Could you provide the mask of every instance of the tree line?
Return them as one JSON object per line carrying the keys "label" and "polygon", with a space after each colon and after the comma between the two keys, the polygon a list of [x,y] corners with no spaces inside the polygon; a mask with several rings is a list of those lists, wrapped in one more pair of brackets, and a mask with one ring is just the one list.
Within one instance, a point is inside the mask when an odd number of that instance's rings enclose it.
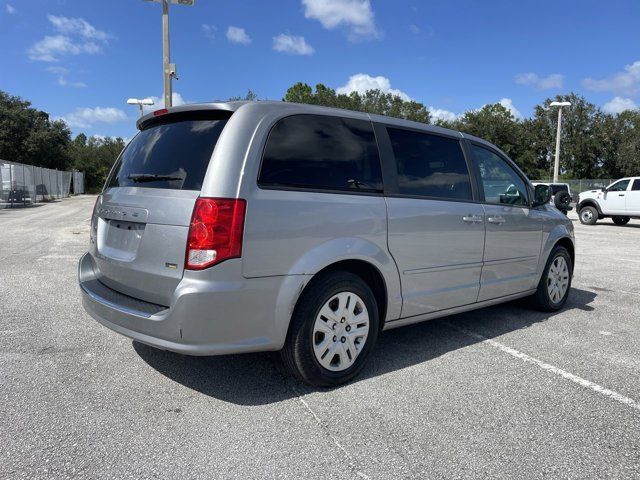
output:
{"label": "tree line", "polygon": [[283,101],[313,104],[386,115],[421,122],[434,124],[480,137],[496,145],[511,157],[531,179],[548,179],[552,174],[557,124],[557,109],[548,107],[552,101],[570,101],[572,106],[563,110],[561,145],[561,177],[568,179],[575,178],[618,178],[623,176],[640,175],[640,110],[626,111],[616,115],[606,113],[582,96],[575,93],[548,98],[535,107],[532,118],[517,119],[509,109],[499,103],[486,105],[476,110],[470,110],[452,120],[434,119],[424,104],[377,90],[371,90],[364,93],[337,94],[335,90],[318,83],[314,89],[306,83],[297,83],[288,89]]}
{"label": "tree line", "polygon": [[[304,83],[296,83],[286,91],[283,101],[311,104],[366,112],[439,125],[486,139],[502,149],[533,179],[548,179],[551,175],[554,155],[557,120],[557,110],[548,108],[551,101],[570,101],[572,106],[563,110],[561,146],[561,177],[566,178],[616,178],[640,174],[640,110],[626,111],[616,115],[606,113],[582,96],[575,93],[548,98],[535,107],[532,117],[523,119],[516,118],[511,111],[499,103],[486,105],[476,110],[470,110],[452,120],[434,119],[425,104],[376,90],[361,93],[338,94],[335,90],[318,83],[314,88]],[[0,159],[62,170],[77,169],[85,172],[87,191],[100,190],[113,163],[126,144],[123,138],[77,135],[73,140],[69,127],[61,120],[52,120],[47,113],[35,108],[27,101],[0,91]],[[257,95],[250,90],[244,99],[256,101]]]}
{"label": "tree line", "polygon": [[51,119],[47,113],[32,107],[29,102],[0,90],[0,160],[10,161],[54,169],[63,170],[76,169],[85,172],[85,186],[88,191],[96,191],[101,188],[112,165],[126,144],[123,138],[88,136],[82,133],[72,139],[71,131],[64,121]]}

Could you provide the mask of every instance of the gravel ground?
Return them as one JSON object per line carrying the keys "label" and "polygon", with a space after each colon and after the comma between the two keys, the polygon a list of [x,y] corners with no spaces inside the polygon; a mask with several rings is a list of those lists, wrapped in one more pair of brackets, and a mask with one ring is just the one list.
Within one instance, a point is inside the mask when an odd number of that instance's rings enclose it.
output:
{"label": "gravel ground", "polygon": [[529,310],[520,301],[382,333],[371,363],[354,383],[332,390],[314,390],[284,376],[275,354],[195,358],[164,352],[133,342],[99,325],[82,310],[76,279],[76,262],[88,246],[88,221],[95,197],[83,196],[29,209],[0,211],[0,463],[0,478],[470,478],[505,477],[532,478],[640,478],[640,221],[619,228],[607,219],[590,228],[576,223],[577,263],[573,289],[566,310],[552,315]]}

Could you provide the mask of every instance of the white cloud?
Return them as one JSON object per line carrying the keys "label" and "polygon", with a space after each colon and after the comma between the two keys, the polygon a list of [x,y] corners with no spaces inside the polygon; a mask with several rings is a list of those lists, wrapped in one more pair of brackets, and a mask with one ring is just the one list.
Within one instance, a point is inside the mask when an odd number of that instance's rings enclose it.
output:
{"label": "white cloud", "polygon": [[601,79],[586,78],[582,82],[585,88],[595,91],[609,91],[619,95],[634,95],[640,92],[640,59],[631,64],[625,66],[623,72],[619,72],[607,78]]}
{"label": "white cloud", "polygon": [[304,14],[306,18],[318,20],[326,29],[333,29],[340,26],[348,28],[349,32],[349,39],[353,41],[363,38],[374,38],[380,36],[375,24],[374,14],[369,0],[302,0],[302,3],[305,8]]}
{"label": "white cloud", "polygon": [[398,96],[404,100],[411,100],[411,98],[404,92],[400,90],[391,88],[391,84],[388,78],[381,76],[373,77],[367,74],[360,73],[351,76],[346,85],[337,88],[336,92],[339,94],[348,94],[354,91],[362,94],[369,90],[377,89],[384,93],[389,93]]}
{"label": "white cloud", "polygon": [[498,103],[500,104],[508,110],[510,111],[513,116],[517,119],[522,119],[523,117],[520,111],[513,105],[513,101],[509,98],[502,98]]}
{"label": "white cloud", "polygon": [[217,29],[215,26],[206,24],[202,24],[202,29],[205,36],[206,37],[210,39],[214,39]]}
{"label": "white cloud", "polygon": [[247,45],[251,43],[251,39],[246,32],[244,28],[237,27],[233,26],[229,26],[226,33],[226,36],[229,41],[233,43],[237,43]]}
{"label": "white cloud", "polygon": [[58,118],[65,121],[70,127],[85,128],[91,128],[96,123],[106,123],[111,124],[126,121],[127,117],[124,111],[113,107],[97,107],[93,108],[77,108],[74,112],[64,115]]}
{"label": "white cloud", "polygon": [[448,121],[452,121],[454,120],[459,116],[454,113],[450,111],[443,109],[437,108],[430,105],[427,109],[431,115],[432,121],[441,120]]}
{"label": "white cloud", "polygon": [[57,81],[60,86],[68,86],[78,88],[85,88],[87,87],[86,83],[85,83],[81,81],[68,81],[66,77],[64,76],[59,76]]}
{"label": "white cloud", "polygon": [[409,26],[409,30],[414,34],[419,34],[421,31],[420,27],[414,24],[412,24]]}
{"label": "white cloud", "polygon": [[75,43],[68,37],[61,35],[46,36],[41,40],[35,43],[27,52],[30,59],[32,60],[48,62],[57,62],[61,56],[68,55],[78,55],[83,53],[90,54],[100,53],[102,49],[99,45],[93,42],[79,43]]}
{"label": "white cloud", "polygon": [[31,60],[47,62],[58,62],[62,56],[86,54],[92,55],[102,52],[103,46],[111,38],[109,34],[97,29],[83,19],[79,18],[71,18],[48,15],[49,20],[58,34],[46,36],[31,46],[27,51],[28,56]]}
{"label": "white cloud", "polygon": [[315,51],[313,47],[306,43],[304,37],[300,36],[294,36],[283,34],[273,37],[273,49],[276,51],[297,55],[312,55]]}
{"label": "white cloud", "polygon": [[516,83],[522,85],[530,86],[538,90],[553,89],[562,88],[564,79],[564,76],[560,74],[551,74],[545,77],[541,77],[535,73],[530,72],[516,75],[515,80]]}
{"label": "white cloud", "polygon": [[6,6],[6,12],[9,14],[15,14],[16,12],[16,8],[11,5],[7,3]]}
{"label": "white cloud", "polygon": [[79,88],[83,88],[87,86],[84,82],[78,81],[68,81],[67,76],[69,72],[67,68],[59,66],[51,66],[46,68],[46,71],[58,76],[57,81],[58,85],[63,86],[67,86]]}
{"label": "white cloud", "polygon": [[618,114],[624,111],[629,110],[634,110],[640,108],[640,106],[633,101],[632,99],[628,98],[624,98],[617,96],[611,100],[603,105],[603,110],[607,113],[614,114]]}
{"label": "white cloud", "polygon": [[107,33],[96,28],[85,20],[81,18],[72,18],[60,16],[56,16],[50,14],[46,16],[50,22],[58,32],[67,35],[76,35],[88,39],[103,41],[107,41],[111,36]]}
{"label": "white cloud", "polygon": [[[143,106],[143,111],[146,113],[160,109],[165,108],[164,100],[164,96],[152,96],[150,97],[154,102],[154,104],[149,106]],[[190,102],[185,101],[181,94],[177,92],[172,92],[172,106],[178,106],[183,105]]]}

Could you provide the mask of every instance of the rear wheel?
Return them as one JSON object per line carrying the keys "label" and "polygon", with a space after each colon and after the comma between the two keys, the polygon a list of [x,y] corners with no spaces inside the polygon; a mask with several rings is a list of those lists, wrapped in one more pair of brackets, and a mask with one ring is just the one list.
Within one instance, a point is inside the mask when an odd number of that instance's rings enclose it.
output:
{"label": "rear wheel", "polygon": [[612,219],[615,225],[625,225],[630,221],[630,217],[624,216],[613,216]]}
{"label": "rear wheel", "polygon": [[586,206],[580,210],[579,217],[582,224],[589,225],[593,225],[597,222],[598,218],[598,212],[596,208],[591,206]]}
{"label": "rear wheel", "polygon": [[298,378],[314,386],[327,387],[336,386],[351,380],[363,367],[376,342],[379,328],[378,307],[374,296],[368,285],[359,277],[348,272],[335,272],[316,279],[304,291],[295,308],[285,345],[281,352],[281,356],[289,372]]}
{"label": "rear wheel", "polygon": [[566,248],[558,245],[552,250],[537,288],[537,290],[533,297],[534,306],[545,311],[556,311],[561,309],[564,305],[568,297],[571,284],[573,267],[570,255]]}

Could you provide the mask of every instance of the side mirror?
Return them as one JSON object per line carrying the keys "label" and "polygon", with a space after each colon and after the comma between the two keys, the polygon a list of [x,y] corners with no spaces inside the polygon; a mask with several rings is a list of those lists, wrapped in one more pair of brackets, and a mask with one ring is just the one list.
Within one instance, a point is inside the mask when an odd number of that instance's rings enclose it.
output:
{"label": "side mirror", "polygon": [[602,192],[605,193],[607,192],[607,187],[601,187]]}
{"label": "side mirror", "polygon": [[544,185],[536,185],[534,189],[534,196],[533,207],[544,205],[550,202],[551,198],[551,189],[549,185]]}

